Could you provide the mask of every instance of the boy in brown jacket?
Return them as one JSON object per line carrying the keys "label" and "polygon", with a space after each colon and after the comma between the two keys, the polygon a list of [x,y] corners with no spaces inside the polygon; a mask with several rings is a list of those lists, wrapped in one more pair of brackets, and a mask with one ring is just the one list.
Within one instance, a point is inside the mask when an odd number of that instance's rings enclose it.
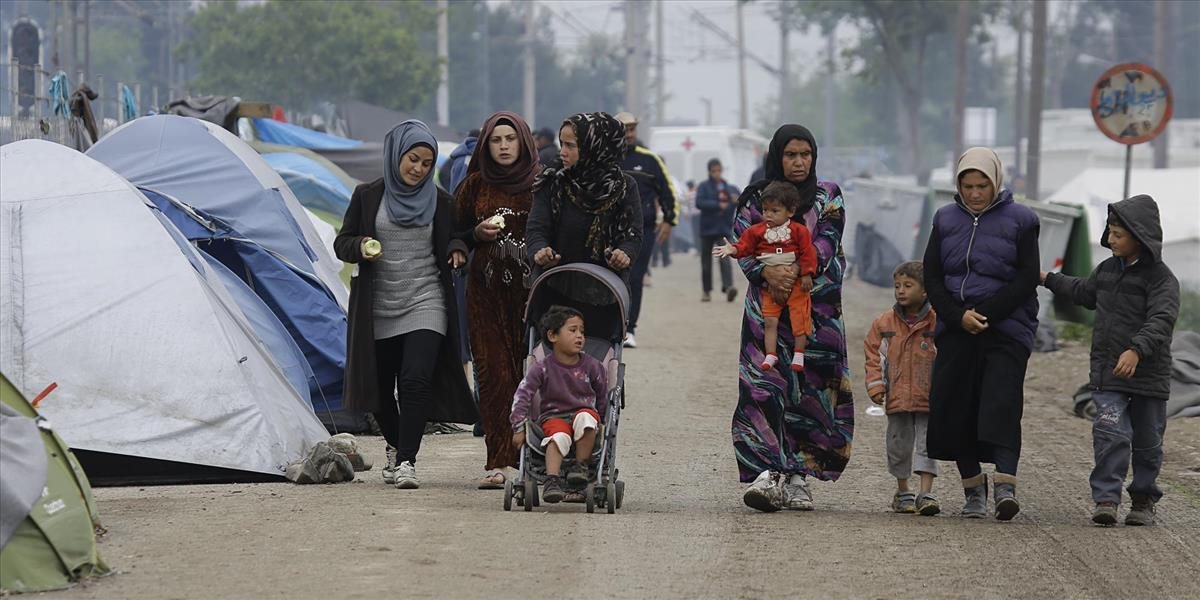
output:
{"label": "boy in brown jacket", "polygon": [[[926,453],[926,436],[929,414],[929,395],[933,363],[936,356],[934,341],[936,316],[927,299],[923,283],[923,266],[921,262],[912,261],[900,264],[893,273],[895,302],[893,308],[876,318],[864,342],[867,390],[872,402],[885,406],[888,420],[886,443],[889,471],[897,480],[897,490],[893,496],[892,509],[899,513],[919,513],[927,517],[940,513],[939,501],[931,492],[934,477],[938,475],[938,465]],[[909,487],[909,479],[914,471],[920,475],[920,494],[914,494]]]}

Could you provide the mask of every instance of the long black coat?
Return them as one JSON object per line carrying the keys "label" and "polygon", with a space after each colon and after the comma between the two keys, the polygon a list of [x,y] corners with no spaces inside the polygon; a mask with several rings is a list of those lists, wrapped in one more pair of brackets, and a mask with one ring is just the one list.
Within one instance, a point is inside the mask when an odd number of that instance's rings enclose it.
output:
{"label": "long black coat", "polygon": [[[349,303],[346,370],[344,388],[344,400],[348,408],[373,412],[380,408],[372,314],[373,298],[374,263],[362,260],[361,247],[363,237],[376,237],[375,219],[383,197],[384,185],[382,178],[359,185],[354,191],[341,228],[334,244],[335,253],[341,261],[358,264],[357,274],[351,279]],[[439,190],[438,203],[432,229],[434,251],[446,308],[447,329],[434,375],[431,406],[427,417],[429,421],[474,424],[478,416],[465,376],[459,350],[459,332],[458,313],[448,260],[451,243],[455,236],[452,231],[452,198]]]}

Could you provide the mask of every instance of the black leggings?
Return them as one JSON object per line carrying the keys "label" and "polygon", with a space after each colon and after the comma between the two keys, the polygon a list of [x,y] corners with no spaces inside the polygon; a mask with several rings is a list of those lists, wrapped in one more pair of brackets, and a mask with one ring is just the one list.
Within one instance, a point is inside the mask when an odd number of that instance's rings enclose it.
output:
{"label": "black leggings", "polygon": [[[1016,476],[1019,459],[1019,450],[994,445],[990,448],[996,472],[1009,475]],[[957,460],[956,464],[961,477],[967,479],[979,475],[982,471],[982,467],[979,461],[973,460]]]}
{"label": "black leggings", "polygon": [[[375,341],[380,407],[374,414],[386,441],[397,450],[397,463],[408,461],[415,463],[423,435],[432,394],[432,381],[444,336],[431,330],[418,330],[405,334]],[[399,401],[394,392],[399,388]]]}

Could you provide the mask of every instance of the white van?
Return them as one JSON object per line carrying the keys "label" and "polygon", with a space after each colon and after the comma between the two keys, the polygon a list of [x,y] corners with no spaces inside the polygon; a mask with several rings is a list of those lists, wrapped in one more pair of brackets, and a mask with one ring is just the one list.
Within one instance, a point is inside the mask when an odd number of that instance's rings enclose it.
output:
{"label": "white van", "polygon": [[740,188],[745,187],[754,171],[761,165],[762,159],[768,148],[769,140],[751,131],[719,126],[705,127],[652,127],[648,142],[649,148],[662,157],[671,175],[684,182],[691,180],[699,184],[707,177],[707,162],[713,158],[718,158],[724,167],[724,179]]}

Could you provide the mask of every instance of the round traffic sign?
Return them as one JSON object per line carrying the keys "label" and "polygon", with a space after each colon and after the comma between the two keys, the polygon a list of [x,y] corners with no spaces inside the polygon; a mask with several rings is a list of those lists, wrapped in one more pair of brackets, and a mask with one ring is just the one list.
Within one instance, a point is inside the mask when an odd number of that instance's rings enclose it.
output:
{"label": "round traffic sign", "polygon": [[1090,104],[1093,117],[1098,127],[1106,136],[1120,143],[1130,145],[1147,142],[1161,134],[1172,115],[1173,99],[1168,81],[1161,73],[1149,66],[1138,63],[1124,63],[1112,67],[1099,78],[1093,87]]}

